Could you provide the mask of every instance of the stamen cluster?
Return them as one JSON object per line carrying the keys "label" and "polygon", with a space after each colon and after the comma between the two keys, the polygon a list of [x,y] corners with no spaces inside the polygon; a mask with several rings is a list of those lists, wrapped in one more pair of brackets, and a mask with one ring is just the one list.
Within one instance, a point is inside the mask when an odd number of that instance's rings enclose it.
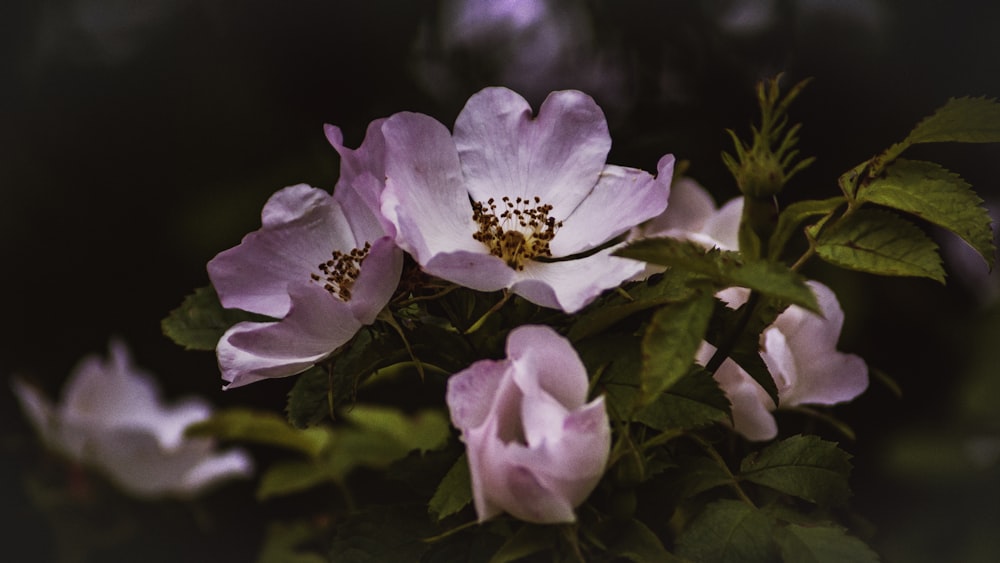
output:
{"label": "stamen cluster", "polygon": [[332,250],[330,259],[318,265],[319,274],[313,272],[310,276],[312,280],[323,285],[328,292],[338,297],[345,302],[349,301],[351,297],[351,290],[360,272],[361,264],[367,256],[371,248],[371,244],[367,241],[363,248],[355,248],[346,253],[336,250]]}
{"label": "stamen cluster", "polygon": [[528,198],[517,197],[513,200],[505,195],[498,204],[494,198],[490,198],[485,202],[473,202],[473,220],[480,226],[473,238],[487,246],[491,254],[501,258],[511,267],[519,271],[524,269],[524,262],[539,256],[551,256],[549,245],[557,230],[563,223],[549,215],[553,208],[552,204],[542,204],[539,196]]}

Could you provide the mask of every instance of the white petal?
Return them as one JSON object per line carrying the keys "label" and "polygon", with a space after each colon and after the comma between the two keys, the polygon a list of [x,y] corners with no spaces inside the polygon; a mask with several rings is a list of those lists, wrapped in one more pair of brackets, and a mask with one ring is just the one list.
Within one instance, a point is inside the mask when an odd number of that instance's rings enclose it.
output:
{"label": "white petal", "polygon": [[651,218],[661,214],[667,205],[674,162],[672,154],[661,158],[658,175],[655,179],[645,171],[609,165],[604,168],[594,189],[564,221],[550,245],[554,256],[565,256],[593,248]]}
{"label": "white petal", "polygon": [[581,407],[585,403],[588,386],[588,379],[585,367],[569,341],[547,326],[524,325],[515,329],[508,335],[507,346],[507,354],[514,367],[513,376],[519,387],[527,396],[537,395],[541,392],[559,402],[566,411]]}
{"label": "white petal", "polygon": [[558,262],[545,263],[534,261],[527,263],[524,270],[517,273],[517,280],[511,287],[511,291],[541,306],[560,309],[568,313],[573,313],[583,308],[604,291],[619,286],[622,282],[643,271],[644,262],[610,256],[614,247],[585,258]]}
{"label": "white petal", "polygon": [[351,289],[352,294],[348,304],[355,318],[364,325],[373,323],[377,315],[388,303],[398,286],[403,264],[403,253],[389,236],[374,241],[367,256],[361,264],[360,272]]}
{"label": "white petal", "polygon": [[465,250],[483,253],[486,247],[472,238],[477,229],[472,218],[472,208],[462,175],[455,146],[447,129],[437,121],[425,115],[409,113],[401,113],[390,117],[382,127],[386,144],[386,184],[381,201],[382,212],[396,228],[397,243],[423,266],[437,253]]}
{"label": "white petal", "polygon": [[544,101],[536,118],[532,118],[530,105],[520,96],[507,88],[486,88],[471,97],[456,120],[454,137],[469,192],[475,201],[485,201],[491,197],[499,199],[504,196],[532,198],[538,196],[546,203],[553,205],[553,217],[566,218],[591,191],[596,184],[611,145],[611,141],[604,114],[591,97],[576,91],[553,92]]}
{"label": "white petal", "polygon": [[217,351],[223,378],[230,383],[225,388],[239,387],[261,379],[288,376],[300,373],[350,340],[362,325],[353,315],[349,306],[312,283],[289,285],[292,305],[286,317],[279,322],[263,323],[243,322],[229,329],[220,340]]}

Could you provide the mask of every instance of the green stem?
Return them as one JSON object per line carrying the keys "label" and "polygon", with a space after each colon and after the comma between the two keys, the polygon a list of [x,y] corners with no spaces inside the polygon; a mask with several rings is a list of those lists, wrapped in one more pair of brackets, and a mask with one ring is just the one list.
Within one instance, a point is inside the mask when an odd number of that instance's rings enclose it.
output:
{"label": "green stem", "polygon": [[470,326],[463,334],[467,335],[477,331],[482,327],[490,316],[497,311],[509,300],[512,295],[509,291],[505,290],[503,297]]}
{"label": "green stem", "polygon": [[726,474],[731,480],[729,486],[737,495],[741,500],[753,508],[757,508],[755,504],[740,486],[737,477],[733,474],[728,465],[722,457],[713,446],[697,435],[691,434],[690,436],[717,464]]}

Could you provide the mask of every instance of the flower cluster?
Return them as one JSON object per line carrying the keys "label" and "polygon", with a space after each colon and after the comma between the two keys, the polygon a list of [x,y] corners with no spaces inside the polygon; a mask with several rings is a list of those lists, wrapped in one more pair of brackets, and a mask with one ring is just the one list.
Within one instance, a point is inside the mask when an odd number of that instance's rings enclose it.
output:
{"label": "flower cluster", "polygon": [[[726,359],[713,375],[731,402],[733,428],[748,439],[760,441],[774,439],[778,432],[772,411],[806,404],[829,405],[852,400],[868,387],[868,371],[864,360],[855,355],[839,352],[836,347],[844,321],[844,314],[833,291],[819,282],[809,280],[808,285],[816,296],[822,316],[795,305],[789,306],[761,335],[761,355],[777,387],[780,406],[776,405],[764,389],[732,359]],[[736,197],[717,209],[707,191],[691,179],[685,178],[675,183],[667,212],[644,226],[644,236],[670,236],[694,241],[705,246],[729,250],[738,250],[738,230],[743,208],[743,197]],[[734,309],[746,301],[749,292],[742,288],[730,288],[719,292],[718,297]],[[704,341],[695,360],[705,365],[717,350]]]}
{"label": "flower cluster", "polygon": [[104,473],[123,490],[138,497],[191,496],[216,483],[231,478],[248,476],[252,471],[252,461],[241,449],[216,454],[212,439],[184,437],[186,427],[210,418],[211,408],[206,402],[192,397],[169,407],[162,403],[152,376],[133,365],[125,345],[113,340],[108,361],[89,356],[80,362],[66,384],[61,402],[55,406],[37,389],[19,379],[12,380],[13,389],[29,419],[43,440],[50,448],[74,461],[93,467]]}
{"label": "flower cluster", "polygon": [[[525,99],[505,88],[489,88],[473,96],[456,120],[454,133],[426,114],[401,113],[372,123],[358,150],[344,148],[340,131],[328,125],[327,137],[342,156],[341,176],[332,195],[303,184],[277,191],[263,208],[261,229],[246,236],[240,245],[217,255],[207,267],[223,306],[274,317],[276,321],[238,323],[223,336],[218,347],[219,364],[230,389],[262,379],[298,374],[346,344],[362,326],[372,323],[391,298],[400,278],[403,249],[429,274],[478,291],[507,290],[541,306],[575,312],[644,268],[639,262],[612,256],[606,243],[666,209],[674,157],[662,157],[656,178],[643,171],[604,163],[612,142],[602,112],[591,98],[575,90],[552,93],[534,117]],[[597,250],[584,258],[570,259],[573,255]]]}

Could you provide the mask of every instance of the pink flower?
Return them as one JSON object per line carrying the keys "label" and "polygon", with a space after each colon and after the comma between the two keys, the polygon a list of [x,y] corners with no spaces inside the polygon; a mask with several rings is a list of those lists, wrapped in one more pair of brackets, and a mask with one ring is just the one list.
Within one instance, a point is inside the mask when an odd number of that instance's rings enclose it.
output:
{"label": "pink flower", "polygon": [[738,250],[738,232],[743,206],[742,196],[731,199],[720,208],[716,207],[711,195],[701,186],[691,178],[684,177],[679,179],[672,185],[668,205],[666,211],[643,225],[640,231],[642,237],[671,237],[689,240],[696,242],[708,248],[716,247],[722,250]]}
{"label": "pink flower", "polygon": [[527,522],[550,523],[575,521],[573,509],[585,500],[602,476],[611,446],[611,432],[603,396],[587,403],[587,373],[570,343],[549,327],[528,325],[513,330],[507,338],[507,360],[480,360],[449,379],[447,398],[453,424],[460,430],[468,452],[473,497],[479,518],[482,522],[504,511]]}
{"label": "pink flower", "polygon": [[97,468],[124,490],[138,497],[155,497],[167,495],[191,496],[211,485],[226,479],[249,475],[252,471],[252,460],[239,449],[216,454],[213,441],[202,438],[184,438],[184,431],[189,425],[207,419],[211,413],[210,405],[199,399],[188,399],[169,407],[161,403],[154,380],[149,374],[133,365],[125,346],[118,342],[111,342],[109,362],[93,356],[84,358],[71,375],[66,385],[61,403],[55,406],[35,388],[17,379],[12,382],[13,389],[30,421],[48,446],[71,459]]}
{"label": "pink flower", "polygon": [[357,151],[344,148],[339,130],[327,125],[327,137],[342,156],[342,173],[334,194],[302,184],[284,188],[273,195],[263,207],[261,229],[247,235],[239,245],[219,254],[208,263],[208,272],[223,305],[281,319],[275,322],[242,322],[229,329],[220,340],[216,351],[226,388],[242,386],[261,379],[287,376],[301,373],[348,342],[362,326],[373,323],[397,287],[402,267],[402,252],[393,241],[392,226],[379,214],[378,199],[383,185],[381,120],[371,124],[365,142]]}
{"label": "pink flower", "polygon": [[535,117],[524,98],[506,88],[487,88],[472,96],[456,120],[454,136],[438,121],[422,114],[402,113],[390,117],[382,127],[386,145],[386,186],[382,198],[382,211],[398,231],[396,241],[430,274],[483,292],[507,289],[539,305],[575,313],[605,290],[617,286],[644,268],[640,262],[610,256],[611,248],[584,258],[553,262],[544,259],[569,256],[596,248],[666,209],[674,157],[667,155],[659,161],[657,179],[641,170],[604,164],[611,142],[603,113],[591,98],[575,90],[551,93]]}
{"label": "pink flower", "polygon": [[[830,405],[853,400],[868,387],[868,371],[865,362],[857,355],[838,352],[836,347],[845,317],[834,293],[821,283],[808,282],[816,297],[822,312],[822,317],[794,305],[787,308],[762,335],[762,356],[776,385],[781,409],[806,404]],[[777,436],[777,426],[772,413],[776,407],[764,389],[731,359],[727,359],[715,373],[715,378],[731,402],[734,429],[748,439],[758,441],[769,440]],[[705,342],[698,356],[699,363],[706,363],[716,350]]]}

